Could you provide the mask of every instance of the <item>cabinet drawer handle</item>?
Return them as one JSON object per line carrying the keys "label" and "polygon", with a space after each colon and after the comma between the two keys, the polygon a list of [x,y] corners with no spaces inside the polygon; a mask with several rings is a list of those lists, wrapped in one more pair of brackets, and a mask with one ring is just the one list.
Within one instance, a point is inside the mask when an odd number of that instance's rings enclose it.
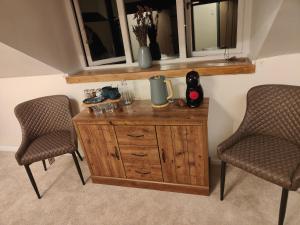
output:
{"label": "cabinet drawer handle", "polygon": [[148,155],[144,153],[137,154],[139,153],[132,153],[131,155],[139,157],[144,157]]}
{"label": "cabinet drawer handle", "polygon": [[119,160],[120,160],[119,152],[117,147],[115,145],[115,155],[118,161]]}
{"label": "cabinet drawer handle", "polygon": [[127,134],[128,137],[139,138],[144,137],[144,135],[137,135],[131,134]]}
{"label": "cabinet drawer handle", "polygon": [[136,170],[135,171],[135,172],[142,175],[146,175],[152,173],[150,172],[144,172]]}

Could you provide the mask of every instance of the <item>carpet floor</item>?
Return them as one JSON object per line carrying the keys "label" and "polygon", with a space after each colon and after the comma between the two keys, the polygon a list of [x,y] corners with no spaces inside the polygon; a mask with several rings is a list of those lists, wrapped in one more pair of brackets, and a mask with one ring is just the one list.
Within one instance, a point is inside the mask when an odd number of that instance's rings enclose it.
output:
{"label": "carpet floor", "polygon": [[[219,202],[219,165],[212,165],[211,174],[212,192],[209,197],[186,194],[166,192],[151,190],[103,185],[91,183],[86,161],[80,162],[87,183],[84,187],[81,183],[71,156],[67,155],[57,158],[54,164],[45,172],[41,162],[33,164],[31,168],[42,196],[42,200],[38,200],[32,188],[24,168],[17,165],[12,152],[0,152],[0,225],[106,225],[273,225],[277,224],[279,205],[281,193],[281,188],[233,167],[228,167],[226,180],[225,201]],[[287,210],[285,225],[300,225],[300,192],[290,192]]]}

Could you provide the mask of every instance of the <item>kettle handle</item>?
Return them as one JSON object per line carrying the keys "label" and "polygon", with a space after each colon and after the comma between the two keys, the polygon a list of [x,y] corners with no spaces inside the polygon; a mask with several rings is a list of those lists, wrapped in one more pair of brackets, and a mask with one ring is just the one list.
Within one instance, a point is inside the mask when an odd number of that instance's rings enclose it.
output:
{"label": "kettle handle", "polygon": [[166,85],[168,90],[168,95],[167,100],[171,100],[169,99],[173,98],[174,94],[173,90],[173,86],[171,80],[165,80]]}

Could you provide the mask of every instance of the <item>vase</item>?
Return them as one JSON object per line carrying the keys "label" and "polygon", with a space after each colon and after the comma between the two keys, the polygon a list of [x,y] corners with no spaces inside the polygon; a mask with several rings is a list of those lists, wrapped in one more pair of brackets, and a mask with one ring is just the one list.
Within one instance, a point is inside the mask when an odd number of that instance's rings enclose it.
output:
{"label": "vase", "polygon": [[149,46],[151,54],[153,60],[160,60],[161,58],[161,53],[159,45],[156,41],[152,41],[154,42],[150,42]]}
{"label": "vase", "polygon": [[152,59],[150,51],[148,47],[144,46],[139,48],[138,57],[138,61],[139,67],[144,69],[148,68],[152,66]]}

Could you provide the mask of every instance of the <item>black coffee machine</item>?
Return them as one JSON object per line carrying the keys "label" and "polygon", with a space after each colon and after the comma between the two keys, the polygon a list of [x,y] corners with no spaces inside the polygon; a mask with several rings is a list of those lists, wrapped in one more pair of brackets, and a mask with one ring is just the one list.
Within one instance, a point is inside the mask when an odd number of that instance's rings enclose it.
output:
{"label": "black coffee machine", "polygon": [[187,86],[186,95],[186,101],[188,106],[192,108],[198,107],[203,101],[204,97],[203,90],[201,85],[199,82],[199,74],[195,71],[190,71],[186,76],[186,82]]}

